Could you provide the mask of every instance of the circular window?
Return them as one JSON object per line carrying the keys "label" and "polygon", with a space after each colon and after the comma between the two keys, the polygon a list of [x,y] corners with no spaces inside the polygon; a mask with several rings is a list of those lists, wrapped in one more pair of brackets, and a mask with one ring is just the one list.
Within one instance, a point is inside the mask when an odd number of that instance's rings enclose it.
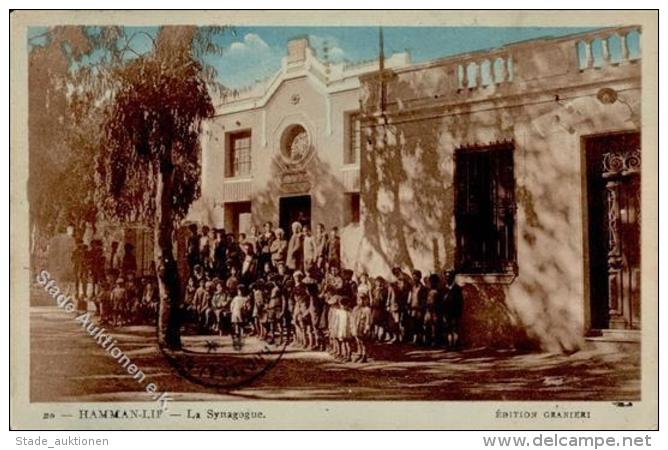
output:
{"label": "circular window", "polygon": [[291,162],[298,162],[304,159],[309,153],[311,144],[309,136],[305,128],[300,125],[292,125],[286,129],[281,140],[281,149],[284,157]]}

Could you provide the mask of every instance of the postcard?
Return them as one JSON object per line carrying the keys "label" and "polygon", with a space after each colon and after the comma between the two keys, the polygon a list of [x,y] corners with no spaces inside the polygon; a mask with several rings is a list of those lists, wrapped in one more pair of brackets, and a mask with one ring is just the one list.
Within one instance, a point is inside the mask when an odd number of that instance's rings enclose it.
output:
{"label": "postcard", "polygon": [[11,15],[11,427],[18,430],[155,429],[654,429],[658,428],[658,11],[220,11],[14,11]]}

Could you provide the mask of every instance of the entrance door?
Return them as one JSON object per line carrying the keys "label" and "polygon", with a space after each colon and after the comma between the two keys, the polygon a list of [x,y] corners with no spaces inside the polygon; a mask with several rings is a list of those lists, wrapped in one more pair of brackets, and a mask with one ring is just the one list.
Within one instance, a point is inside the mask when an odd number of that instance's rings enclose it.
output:
{"label": "entrance door", "polygon": [[225,204],[225,226],[226,232],[234,234],[236,237],[240,233],[248,233],[251,223],[251,202],[231,202]]}
{"label": "entrance door", "polygon": [[640,329],[640,133],[623,133],[590,138],[586,140],[588,204],[589,259],[591,322],[592,329],[614,328],[619,329]]}
{"label": "entrance door", "polygon": [[304,226],[310,227],[311,223],[311,198],[308,194],[304,196],[282,197],[279,202],[279,222],[280,226],[285,232],[288,238],[291,234],[291,226],[293,222],[299,222]]}

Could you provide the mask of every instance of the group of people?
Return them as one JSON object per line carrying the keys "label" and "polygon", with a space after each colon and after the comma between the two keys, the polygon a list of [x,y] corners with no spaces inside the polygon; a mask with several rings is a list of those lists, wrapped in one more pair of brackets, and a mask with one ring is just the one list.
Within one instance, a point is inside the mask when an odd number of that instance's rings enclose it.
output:
{"label": "group of people", "polygon": [[64,284],[63,289],[75,299],[79,310],[85,310],[90,305],[94,305],[103,325],[119,326],[124,325],[155,324],[159,305],[155,275],[141,276],[138,271],[133,245],[125,242],[122,247],[118,241],[112,241],[106,250],[102,239],[87,237],[81,230],[78,234],[74,225],[69,225],[64,233],[58,234],[52,238],[49,244],[47,265],[55,278]]}
{"label": "group of people", "polygon": [[[234,234],[204,226],[190,225],[185,244],[187,280],[182,290],[180,320],[187,333],[231,335],[237,340],[246,335],[253,335],[271,344],[291,343],[304,348],[328,351],[341,360],[367,361],[370,342],[387,343],[403,342],[423,345],[455,347],[459,342],[459,323],[462,312],[462,295],[453,271],[425,276],[417,269],[408,274],[396,266],[389,279],[343,268],[341,264],[341,243],[337,227],[327,230],[323,224],[318,224],[313,234],[307,225],[297,222],[292,223],[289,235],[267,221],[259,231],[253,227],[248,233]],[[51,266],[60,270],[59,280],[72,281],[74,296],[84,309],[89,303],[95,306],[102,323],[109,326],[156,324],[159,304],[157,281],[154,269],[146,277],[138,273],[133,245],[114,241],[105,249],[102,240],[74,237],[73,227],[68,227],[67,232],[54,238],[50,245],[52,257]]]}
{"label": "group of people", "polygon": [[268,268],[277,269],[279,263],[283,263],[290,272],[297,270],[307,273],[314,267],[321,269],[329,265],[341,265],[341,245],[337,226],[327,232],[323,224],[318,224],[314,233],[306,226],[299,222],[293,222],[288,239],[284,229],[278,228],[274,229],[272,222],[266,222],[260,232],[254,225],[247,233],[241,233],[237,236],[222,229],[214,229],[204,225],[200,230],[196,224],[189,225],[190,235],[187,241],[187,259],[189,269],[192,275],[197,265],[208,274],[223,278],[227,277],[231,268],[234,267],[239,271],[239,275],[247,285]]}
{"label": "group of people", "polygon": [[113,270],[108,273],[107,279],[99,285],[99,288],[93,297],[93,301],[97,309],[102,324],[114,326],[131,325],[156,325],[159,302],[157,285],[154,276],[136,277],[133,272],[127,272],[125,276],[118,276],[117,272]]}
{"label": "group of people", "polygon": [[113,326],[155,324],[159,303],[157,285],[154,275],[141,276],[138,272],[133,244],[125,243],[122,255],[117,241],[112,241],[110,251],[105,255],[101,240],[95,239],[91,241],[90,248],[82,242],[78,242],[73,257],[76,279],[76,292],[80,301],[94,304],[103,324]]}
{"label": "group of people", "polygon": [[300,222],[293,222],[288,240],[285,231],[266,222],[261,232],[252,228],[248,234],[241,233],[237,237],[222,230],[191,225],[187,245],[187,255],[189,274],[181,309],[183,322],[197,333],[229,334],[238,339],[247,334],[252,334],[270,343],[291,343],[306,348],[328,351],[341,360],[367,361],[369,342],[408,342],[424,345],[457,347],[459,339],[459,321],[462,311],[462,294],[453,272],[423,276],[418,269],[409,274],[398,267],[393,268],[391,280],[380,276],[373,278],[366,273],[357,273],[341,267],[340,239],[336,227],[328,232],[323,224],[318,224],[315,233]]}

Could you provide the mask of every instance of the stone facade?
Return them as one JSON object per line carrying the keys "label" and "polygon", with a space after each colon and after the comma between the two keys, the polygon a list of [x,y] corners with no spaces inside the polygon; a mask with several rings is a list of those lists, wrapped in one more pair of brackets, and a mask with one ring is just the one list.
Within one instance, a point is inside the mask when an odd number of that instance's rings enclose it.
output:
{"label": "stone facade", "polygon": [[[466,341],[471,345],[539,345],[544,349],[570,351],[581,347],[584,336],[593,331],[591,306],[600,290],[592,289],[588,227],[590,208],[588,203],[586,142],[589,137],[640,132],[640,47],[634,44],[638,29],[621,28],[556,39],[544,39],[507,46],[494,51],[474,53],[395,70],[367,75],[362,78],[365,143],[361,164],[362,181],[361,190],[363,227],[360,260],[370,267],[389,267],[397,263],[424,271],[457,268],[457,223],[455,175],[458,151],[465,153],[496,146],[510,145],[513,150],[514,201],[514,267],[494,273],[461,273],[458,280],[464,285]],[[607,272],[601,286],[607,287]]]}
{"label": "stone facade", "polygon": [[[281,69],[275,76],[221,100],[216,116],[206,124],[203,155],[203,200],[205,215],[201,220],[230,231],[243,231],[252,224],[288,222],[290,207],[310,209],[310,222],[341,227],[343,261],[348,267],[386,276],[393,265],[429,273],[458,267],[461,256],[462,228],[457,233],[456,153],[502,146],[512,149],[511,200],[512,226],[504,243],[507,262],[500,271],[460,271],[459,282],[464,285],[466,341],[468,345],[536,345],[549,350],[571,351],[579,348],[592,327],[592,293],[586,145],[591,136],[640,132],[640,69],[639,28],[628,27],[552,39],[540,39],[414,65],[405,53],[386,58],[383,71],[375,61],[352,66],[318,61],[305,38],[291,41]],[[250,170],[242,174],[231,173],[230,151],[238,136],[250,138]],[[347,157],[354,139],[359,139],[360,159]],[[359,118],[359,138],[355,136],[354,116]]]}
{"label": "stone facade", "polygon": [[[260,225],[265,221],[283,225],[289,217],[281,221],[281,199],[289,204],[290,199],[302,199],[308,195],[310,203],[310,222],[314,225],[321,222],[329,228],[336,226],[340,228],[358,228],[350,204],[359,192],[359,158],[347,158],[353,136],[350,120],[360,109],[360,75],[378,70],[378,61],[370,61],[354,64],[330,64],[317,59],[306,38],[296,38],[288,43],[288,54],[283,60],[282,68],[271,78],[230,94],[218,104],[216,116],[205,124],[203,155],[202,201],[195,208],[200,212],[190,217],[233,232],[248,231],[251,224]],[[250,172],[234,176],[230,171],[230,140],[238,132],[250,133]],[[409,66],[409,54],[401,53],[387,59],[386,66],[396,68]],[[352,263],[352,255],[343,250],[345,263]],[[297,147],[299,155],[290,150]]]}

